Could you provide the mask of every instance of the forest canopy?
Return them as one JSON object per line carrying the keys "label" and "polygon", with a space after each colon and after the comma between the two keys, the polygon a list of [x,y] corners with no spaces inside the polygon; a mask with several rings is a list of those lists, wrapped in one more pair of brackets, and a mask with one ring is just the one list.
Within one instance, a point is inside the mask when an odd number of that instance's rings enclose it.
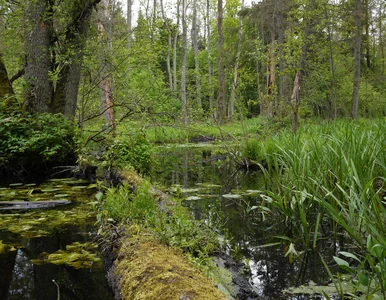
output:
{"label": "forest canopy", "polygon": [[0,86],[1,108],[2,112],[19,111],[26,113],[60,113],[69,118],[77,120],[80,127],[97,122],[111,127],[125,119],[188,123],[210,119],[223,123],[245,117],[263,116],[272,119],[293,119],[293,131],[296,133],[298,117],[318,117],[332,119],[343,117],[377,117],[385,115],[385,47],[384,28],[386,20],[384,3],[380,0],[329,1],[325,0],[266,0],[246,5],[244,1],[230,0],[226,1],[178,0],[174,2],[144,1],[136,5],[138,17],[133,23],[132,1],[123,3],[113,0],[45,1],[10,1],[0,0]]}

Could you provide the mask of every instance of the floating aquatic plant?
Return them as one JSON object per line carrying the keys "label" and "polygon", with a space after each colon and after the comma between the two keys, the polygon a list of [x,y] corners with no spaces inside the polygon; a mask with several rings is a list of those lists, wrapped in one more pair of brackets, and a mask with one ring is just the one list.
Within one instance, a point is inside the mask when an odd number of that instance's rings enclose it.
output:
{"label": "floating aquatic plant", "polygon": [[51,263],[57,265],[67,265],[72,267],[76,269],[87,268],[92,267],[95,263],[99,263],[101,260],[95,252],[97,248],[97,244],[93,243],[82,243],[76,242],[66,246],[66,250],[59,250],[55,252],[50,254],[45,252],[41,254],[39,258],[31,260],[33,264],[40,264]]}

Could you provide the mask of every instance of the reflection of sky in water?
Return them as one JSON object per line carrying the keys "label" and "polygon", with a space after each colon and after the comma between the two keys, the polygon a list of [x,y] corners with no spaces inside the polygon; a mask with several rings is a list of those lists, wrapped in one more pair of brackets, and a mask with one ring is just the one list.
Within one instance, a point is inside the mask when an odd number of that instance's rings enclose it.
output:
{"label": "reflection of sky in water", "polygon": [[16,256],[15,265],[12,274],[12,280],[8,297],[9,300],[14,299],[33,299],[32,295],[33,289],[33,265],[28,259],[26,255],[23,250],[19,249],[18,248]]}

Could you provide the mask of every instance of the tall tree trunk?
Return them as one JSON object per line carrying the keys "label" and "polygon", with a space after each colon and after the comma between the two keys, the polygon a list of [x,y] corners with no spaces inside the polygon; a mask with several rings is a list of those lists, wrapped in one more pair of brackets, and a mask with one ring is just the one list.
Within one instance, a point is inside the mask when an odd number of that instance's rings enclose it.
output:
{"label": "tall tree trunk", "polygon": [[[238,83],[238,72],[240,56],[242,38],[243,22],[241,14],[239,17],[239,23],[238,38],[236,52],[235,62],[233,74],[233,79],[232,83],[231,92],[228,105],[228,118],[231,119],[234,113],[236,90]],[[244,6],[244,0],[242,0],[241,7],[242,9]]]}
{"label": "tall tree trunk", "polygon": [[173,41],[173,91],[176,92],[177,92],[177,46],[179,31],[180,12],[180,0],[177,0],[177,24]]}
{"label": "tall tree trunk", "polygon": [[127,21],[128,39],[128,48],[131,49],[132,45],[132,10],[133,0],[127,0]]}
{"label": "tall tree trunk", "polygon": [[9,96],[13,95],[13,90],[11,85],[9,79],[6,68],[4,63],[3,56],[3,55],[0,48],[0,100],[3,101],[3,100],[6,101],[6,106],[8,106],[9,105],[7,99],[3,99],[1,98]]}
{"label": "tall tree trunk", "polygon": [[113,129],[115,127],[114,120],[113,104],[112,93],[112,74],[109,65],[108,59],[111,52],[112,44],[111,38],[112,32],[111,19],[109,7],[110,3],[110,0],[102,0],[102,5],[98,13],[98,32],[99,30],[98,39],[100,44],[102,44],[102,49],[100,49],[100,64],[101,62],[100,71],[100,110],[104,117],[106,123],[109,127]]}
{"label": "tall tree trunk", "polygon": [[182,15],[181,13],[182,29],[183,32],[182,37],[182,59],[181,80],[181,93],[182,115],[182,121],[185,125],[187,122],[188,115],[187,112],[187,107],[186,86],[186,62],[187,40],[187,32],[186,11],[186,0],[182,0]]}
{"label": "tall tree trunk", "polygon": [[[333,43],[333,34],[332,25],[329,25],[328,28],[329,51],[329,58],[331,75],[330,86],[330,101],[333,107],[333,119],[337,119],[337,107],[336,92],[335,79],[336,81],[335,74],[335,66],[333,48],[332,41]],[[325,7],[325,17],[328,21],[329,17],[327,7]]]}
{"label": "tall tree trunk", "polygon": [[3,57],[3,39],[2,34],[4,25],[2,15],[0,15],[0,103],[4,101],[4,106],[8,108],[12,108],[12,104],[10,100],[16,98],[12,97],[8,97],[12,95],[13,95],[13,91],[12,86],[10,82],[6,68]]}
{"label": "tall tree trunk", "polygon": [[49,107],[51,103],[51,99],[53,88],[52,82],[48,76],[52,70],[50,48],[50,41],[53,28],[52,19],[48,16],[52,8],[50,0],[40,0],[38,1],[31,1],[27,6],[25,13],[26,26],[25,35],[25,48],[26,56],[25,79],[27,85],[24,97],[23,109],[27,112],[32,113],[40,113],[49,112]]}
{"label": "tall tree trunk", "polygon": [[207,0],[206,10],[207,18],[207,41],[208,61],[208,75],[209,95],[209,104],[210,112],[212,115],[212,113],[214,106],[214,91],[212,81],[212,71],[211,50],[211,40],[210,19],[210,0]]}
{"label": "tall tree trunk", "polygon": [[198,43],[198,36],[197,15],[197,0],[194,0],[193,5],[192,29],[192,41],[194,53],[195,71],[196,96],[196,100],[198,107],[199,111],[202,111],[201,89],[200,74],[198,55],[199,54]]}
{"label": "tall tree trunk", "polygon": [[275,69],[276,65],[275,60],[275,34],[272,30],[271,33],[271,45],[269,53],[268,75],[267,86],[267,92],[269,104],[268,106],[269,108],[269,116],[272,117],[275,115],[277,108],[276,86],[276,74]]}
{"label": "tall tree trunk", "polygon": [[279,94],[278,113],[281,114],[282,106],[282,102],[284,101],[285,97],[285,76],[284,71],[285,71],[284,48],[284,32],[285,30],[283,22],[283,4],[281,0],[275,0],[277,1],[278,13],[277,21],[278,31],[278,36],[279,58]]}
{"label": "tall tree trunk", "polygon": [[173,78],[171,70],[171,59],[172,39],[172,34],[168,19],[167,18],[165,15],[164,10],[163,0],[160,0],[160,2],[162,17],[164,21],[164,26],[166,27],[168,34],[168,40],[167,57],[167,61],[166,59],[167,65],[167,71],[169,82],[169,89],[172,90],[173,90]]}
{"label": "tall tree trunk", "polygon": [[226,119],[226,109],[225,86],[225,77],[224,73],[223,54],[223,0],[218,0],[218,19],[217,17],[218,25],[218,92],[216,109],[217,123],[221,124],[225,123]]}
{"label": "tall tree trunk", "polygon": [[292,117],[292,130],[293,134],[296,134],[298,127],[298,115],[300,103],[300,89],[302,82],[304,71],[309,42],[308,40],[311,30],[311,16],[309,15],[313,10],[315,0],[311,0],[307,10],[308,14],[306,18],[304,33],[304,37],[299,64],[298,70],[296,73],[291,97]]}
{"label": "tall tree trunk", "polygon": [[50,111],[54,113],[63,113],[66,117],[71,118],[75,117],[78,97],[78,90],[80,81],[83,56],[83,51],[85,44],[89,26],[88,22],[94,6],[100,2],[100,0],[88,0],[80,3],[74,2],[72,9],[72,21],[66,30],[65,41],[66,48],[65,48],[63,53],[59,53],[59,55],[68,55],[67,62],[71,62],[63,65],[54,61],[55,68],[60,69],[58,76],[59,78],[56,83],[50,107]]}
{"label": "tall tree trunk", "polygon": [[371,10],[369,6],[369,0],[364,0],[363,5],[364,6],[363,9],[365,13],[365,55],[367,68],[370,69],[371,67],[371,59],[370,40],[370,26]]}
{"label": "tall tree trunk", "polygon": [[361,69],[360,71],[361,63],[361,59],[360,61],[361,55],[361,0],[355,0],[354,17],[355,32],[354,47],[354,73],[353,82],[352,105],[352,110],[351,114],[353,119],[356,119],[358,114],[359,91],[360,89],[360,79]]}

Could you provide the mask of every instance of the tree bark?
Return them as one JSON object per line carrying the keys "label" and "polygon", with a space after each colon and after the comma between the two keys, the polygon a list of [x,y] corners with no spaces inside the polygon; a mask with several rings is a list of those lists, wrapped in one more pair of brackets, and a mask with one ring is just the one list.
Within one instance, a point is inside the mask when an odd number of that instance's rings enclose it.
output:
{"label": "tree bark", "polygon": [[[300,104],[300,89],[302,82],[304,71],[306,59],[306,55],[308,50],[309,42],[308,38],[310,34],[312,25],[311,22],[311,17],[312,16],[308,15],[305,22],[304,37],[299,64],[298,70],[296,73],[291,97],[292,117],[292,130],[293,134],[296,134],[298,127],[298,115]],[[315,0],[311,0],[307,10],[309,15],[313,10]]]}
{"label": "tree bark", "polygon": [[183,34],[182,35],[182,53],[181,86],[181,93],[182,115],[182,123],[187,124],[188,113],[187,112],[187,107],[186,86],[186,60],[187,42],[187,38],[186,5],[186,0],[182,0],[182,12],[181,17]]}
{"label": "tree bark", "polygon": [[179,31],[180,12],[180,0],[177,0],[177,24],[173,41],[173,91],[176,92],[177,92],[177,46]]}
{"label": "tree bark", "polygon": [[[56,16],[53,8],[54,4],[54,0],[46,0],[42,1],[32,1],[28,4],[25,15],[26,21],[25,43],[26,53],[26,58],[25,77],[27,85],[24,98],[23,108],[26,112],[33,113],[41,113],[45,112],[56,113],[61,113],[70,118],[75,116],[83,53],[88,26],[88,20],[93,8],[101,0],[86,0],[73,2],[70,8],[70,16],[71,20],[62,33],[58,32],[54,35],[53,20]],[[60,39],[60,47],[57,47]]]}
{"label": "tree bark", "polygon": [[226,109],[225,86],[224,66],[223,61],[223,0],[218,0],[218,19],[217,17],[218,25],[218,94],[217,99],[216,112],[217,122],[220,124],[224,124],[226,120]]}
{"label": "tree bark", "polygon": [[53,28],[52,19],[48,17],[51,10],[51,2],[48,0],[41,0],[39,1],[31,1],[26,10],[25,15],[26,24],[25,39],[26,62],[25,75],[25,79],[27,86],[25,93],[23,107],[24,111],[31,113],[44,113],[49,111],[53,89],[53,85],[49,75],[52,71],[50,48],[50,42],[52,35]]}
{"label": "tree bark", "polygon": [[[232,83],[231,92],[228,105],[228,118],[231,119],[234,113],[235,102],[236,94],[236,90],[238,83],[238,72],[240,57],[241,48],[243,24],[242,16],[240,14],[239,18],[239,22],[238,37],[236,52],[235,62],[233,74],[233,79]],[[242,0],[241,7],[242,9],[244,6],[244,0]]]}
{"label": "tree bark", "polygon": [[199,111],[202,111],[201,87],[200,77],[200,73],[198,56],[199,52],[198,45],[198,36],[197,15],[197,0],[194,0],[193,5],[192,29],[192,34],[191,32],[194,54],[195,70],[195,74],[196,96],[196,100],[198,107]]}
{"label": "tree bark", "polygon": [[162,17],[164,21],[164,26],[166,27],[168,34],[168,39],[167,58],[166,62],[167,64],[167,72],[169,83],[169,88],[172,92],[173,88],[173,75],[171,69],[171,59],[172,39],[172,34],[170,26],[169,21],[165,15],[164,9],[163,0],[160,0],[161,11]]}
{"label": "tree bark", "polygon": [[208,75],[209,95],[209,104],[210,112],[212,115],[212,113],[214,106],[214,93],[212,81],[212,71],[211,50],[211,40],[210,19],[210,0],[207,0],[207,9],[206,7],[207,13],[207,41],[208,61]]}
{"label": "tree bark", "polygon": [[355,32],[354,47],[354,73],[353,82],[352,105],[352,110],[351,114],[353,119],[356,119],[358,114],[358,107],[359,97],[360,85],[361,63],[360,56],[361,58],[361,0],[355,0],[354,17]]}
{"label": "tree bark", "polygon": [[128,39],[128,48],[131,49],[132,45],[132,10],[133,0],[127,0],[127,21]]}
{"label": "tree bark", "polygon": [[285,68],[284,51],[284,34],[285,30],[283,22],[283,4],[281,0],[275,0],[277,1],[278,13],[277,20],[278,32],[278,36],[279,58],[279,94],[278,113],[281,114],[282,106],[282,101],[284,101],[285,97],[285,77],[284,72]]}
{"label": "tree bark", "polygon": [[110,10],[109,11],[110,0],[102,0],[102,5],[98,13],[98,29],[99,33],[98,35],[98,39],[102,47],[100,50],[100,85],[99,83],[100,91],[100,110],[104,117],[106,123],[108,127],[112,129],[115,127],[114,120],[113,102],[112,91],[112,83],[113,79],[111,73],[108,61],[112,46],[111,37],[112,34]]}

